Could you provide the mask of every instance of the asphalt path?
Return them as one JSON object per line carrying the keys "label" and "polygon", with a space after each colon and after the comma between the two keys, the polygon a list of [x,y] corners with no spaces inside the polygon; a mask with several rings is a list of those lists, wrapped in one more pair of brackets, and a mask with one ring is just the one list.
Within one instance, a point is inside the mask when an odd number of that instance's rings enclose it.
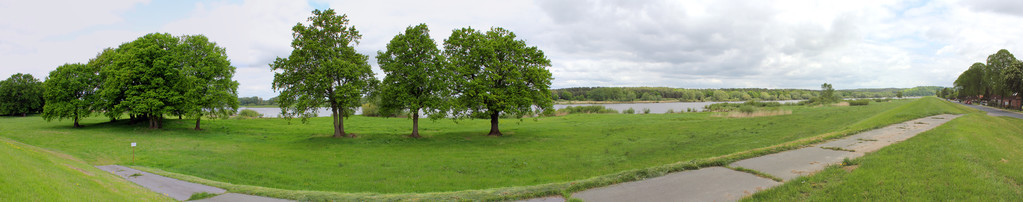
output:
{"label": "asphalt path", "polygon": [[1023,119],[1023,114],[1012,112],[1002,110],[990,107],[981,106],[977,105],[971,105],[962,103],[958,103],[960,104],[980,110],[985,111],[990,116],[1003,116],[1012,117],[1016,118]]}

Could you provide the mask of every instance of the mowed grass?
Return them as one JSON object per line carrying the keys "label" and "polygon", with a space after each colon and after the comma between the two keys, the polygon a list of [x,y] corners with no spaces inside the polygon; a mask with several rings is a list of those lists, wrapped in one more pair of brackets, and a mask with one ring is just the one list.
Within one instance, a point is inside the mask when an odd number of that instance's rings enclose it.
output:
{"label": "mowed grass", "polygon": [[835,200],[858,201],[1016,201],[1023,198],[1023,146],[1023,120],[1004,117],[992,117],[979,113],[971,113],[901,143],[895,144],[853,161],[859,167],[851,171],[847,171],[838,166],[831,167],[815,175],[795,179],[780,186],[754,195],[746,201],[830,201]]}
{"label": "mowed grass", "polygon": [[174,201],[174,200],[143,188],[92,166],[82,161],[66,155],[53,152],[9,140],[4,138],[0,138],[0,201]]}
{"label": "mowed grass", "polygon": [[[410,120],[401,118],[378,118],[355,116],[345,121],[346,131],[357,133],[359,137],[354,139],[331,139],[330,117],[311,119],[308,124],[280,119],[204,120],[204,131],[191,131],[194,120],[168,120],[163,130],[153,130],[123,122],[110,123],[104,118],[92,118],[84,120],[85,128],[72,129],[69,122],[46,123],[37,117],[19,118],[0,118],[0,135],[23,142],[69,153],[97,165],[115,164],[144,166],[228,183],[291,190],[308,190],[353,193],[417,193],[482,189],[566,182],[673,163],[721,156],[828,134],[845,134],[941,113],[963,113],[961,109],[932,97],[850,107],[786,107],[794,114],[768,117],[744,118],[712,118],[709,113],[663,114],[584,114],[534,119],[503,119],[500,126],[506,137],[487,137],[489,120],[421,121],[420,129],[425,139],[404,138],[410,131]],[[131,160],[130,142],[138,142],[135,162]]]}

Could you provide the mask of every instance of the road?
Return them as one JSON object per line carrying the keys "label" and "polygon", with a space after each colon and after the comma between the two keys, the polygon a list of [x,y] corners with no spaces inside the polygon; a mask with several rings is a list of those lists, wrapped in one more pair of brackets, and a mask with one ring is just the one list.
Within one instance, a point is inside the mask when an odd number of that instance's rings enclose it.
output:
{"label": "road", "polygon": [[960,103],[958,104],[960,104],[980,110],[988,112],[989,117],[990,116],[1005,116],[1023,119],[1023,114],[1013,112],[1005,111],[998,109],[995,108],[976,105],[971,105]]}

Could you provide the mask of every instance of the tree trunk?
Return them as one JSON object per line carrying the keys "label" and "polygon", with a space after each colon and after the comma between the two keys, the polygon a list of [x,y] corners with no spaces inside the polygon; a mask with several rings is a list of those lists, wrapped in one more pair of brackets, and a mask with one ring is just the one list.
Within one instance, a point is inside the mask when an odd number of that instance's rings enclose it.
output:
{"label": "tree trunk", "polygon": [[418,131],[418,124],[419,114],[417,109],[413,114],[413,128],[412,133],[409,137],[415,138],[419,138],[421,137]]}
{"label": "tree trunk", "polygon": [[336,138],[346,137],[346,135],[343,130],[343,121],[338,109],[337,103],[332,101],[331,104],[331,110],[333,121],[334,132],[333,137]]}
{"label": "tree trunk", "polygon": [[76,116],[72,119],[74,119],[74,128],[80,128],[81,126],[79,124],[79,118],[80,117]]}
{"label": "tree trunk", "polygon": [[499,112],[492,112],[491,117],[491,129],[488,135],[489,136],[502,136],[501,132],[499,131],[498,124],[499,116]]}
{"label": "tree trunk", "polygon": [[194,130],[202,130],[200,126],[201,115],[200,117],[199,115],[196,119],[195,127]]}

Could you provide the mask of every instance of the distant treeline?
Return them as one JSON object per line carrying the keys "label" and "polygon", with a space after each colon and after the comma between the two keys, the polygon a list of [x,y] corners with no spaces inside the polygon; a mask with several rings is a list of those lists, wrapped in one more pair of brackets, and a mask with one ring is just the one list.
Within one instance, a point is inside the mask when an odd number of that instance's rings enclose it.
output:
{"label": "distant treeline", "polygon": [[257,96],[254,96],[250,97],[238,97],[239,105],[243,106],[264,105],[277,105],[277,97],[273,97],[265,100],[264,99]]}
{"label": "distant treeline", "polygon": [[[660,87],[577,87],[551,90],[556,100],[569,101],[683,101],[687,102],[704,101],[737,101],[760,100],[805,100],[819,96],[821,90],[791,89],[736,88],[724,89],[691,89]],[[853,89],[849,90],[836,90],[836,94],[841,98],[874,98],[895,97],[906,96],[933,96],[937,90],[943,88],[936,86],[921,86],[912,88]]]}

